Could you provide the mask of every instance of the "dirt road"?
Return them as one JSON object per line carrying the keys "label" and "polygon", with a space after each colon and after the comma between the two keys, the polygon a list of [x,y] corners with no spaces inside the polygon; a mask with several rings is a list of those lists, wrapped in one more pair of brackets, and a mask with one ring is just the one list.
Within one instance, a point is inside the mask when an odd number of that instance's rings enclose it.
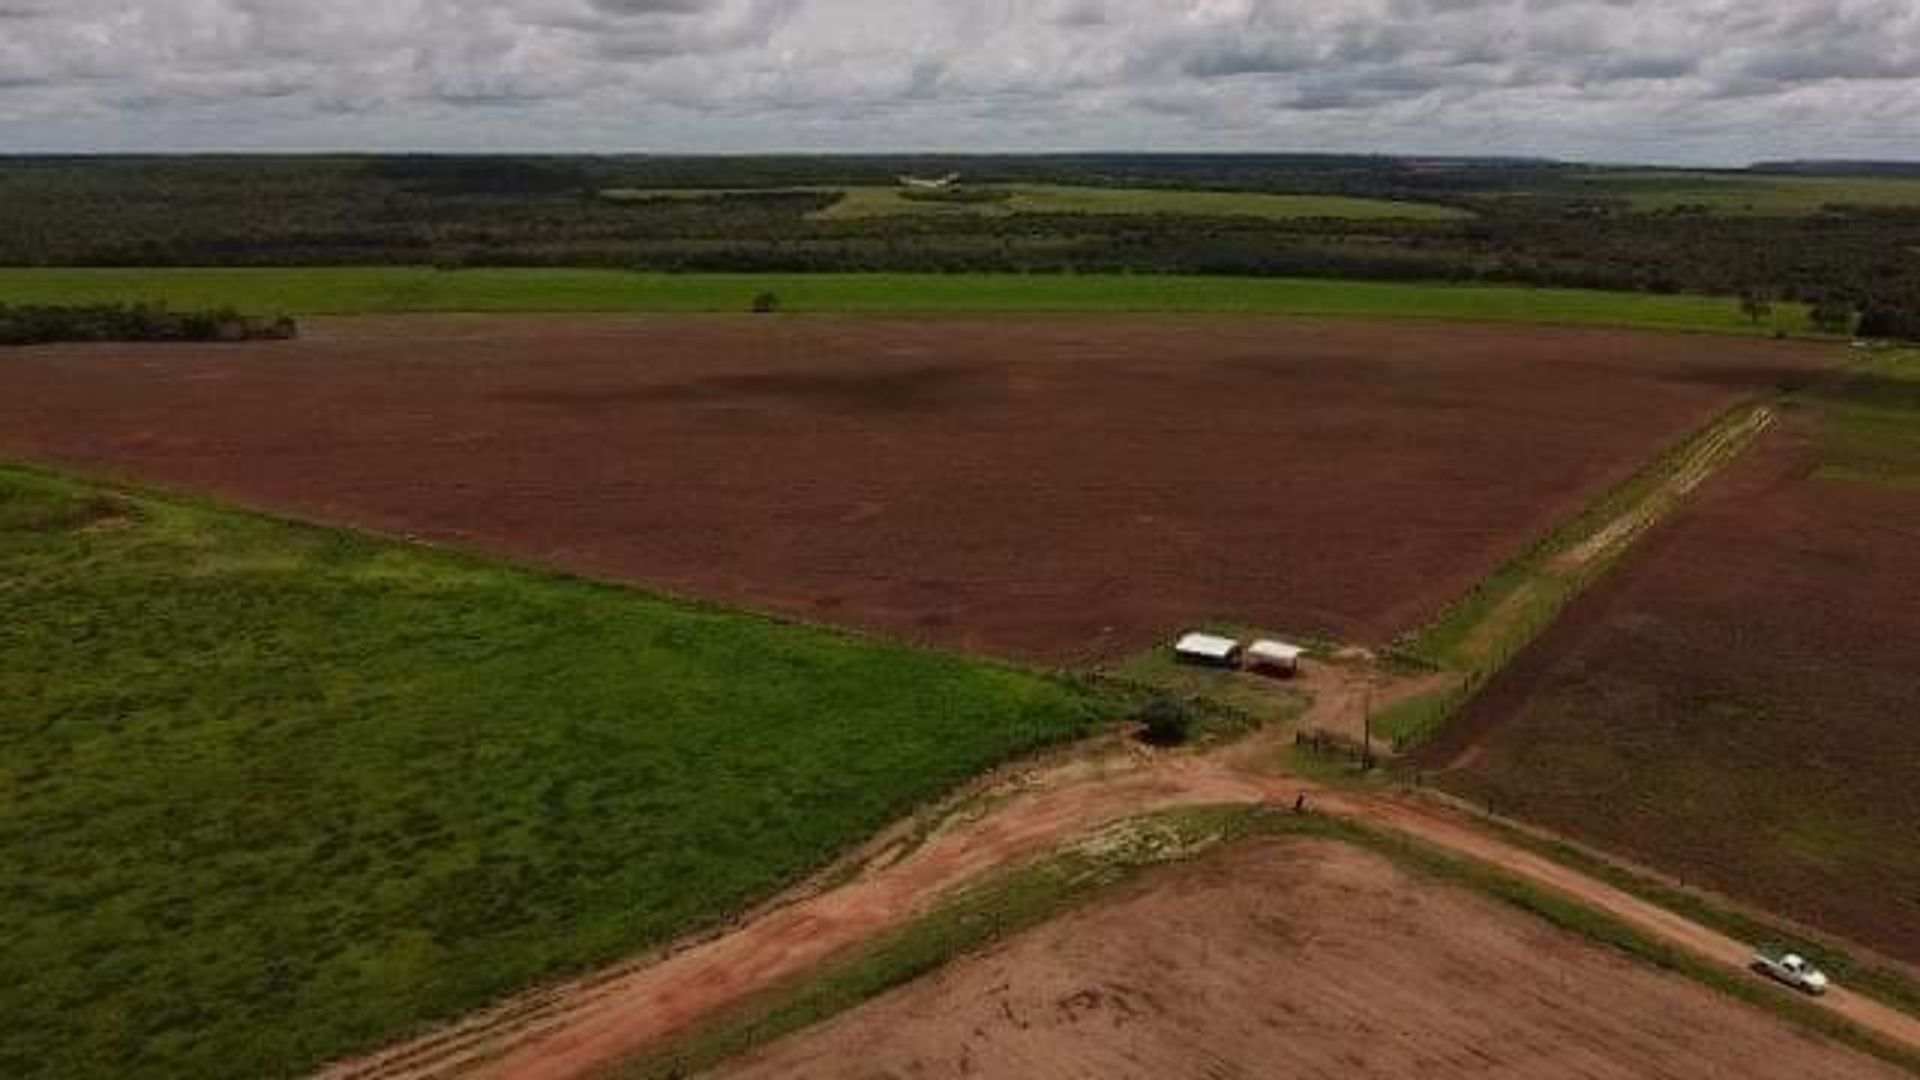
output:
{"label": "dirt road", "polygon": [[1262,837],[1152,870],[1081,908],[717,1069],[728,1080],[962,1080],[969,1077],[1018,1077],[1024,1080],[1236,1080],[1275,1076],[1383,1080],[1579,1077],[1583,1080],[1688,1080],[1717,1076],[1769,1080],[1893,1078],[1900,1070],[1800,1032],[1736,1001],[1550,926],[1468,888],[1435,882],[1358,846],[1301,837]]}
{"label": "dirt road", "polygon": [[[1599,909],[1666,943],[1731,968],[1744,968],[1750,947],[1486,833],[1457,813],[1405,797],[1334,792],[1259,767],[1279,748],[1257,737],[1211,755],[1111,751],[1097,761],[1071,760],[1013,777],[974,801],[975,812],[953,814],[912,850],[884,852],[868,861],[846,884],[797,899],[722,935],[659,960],[529,995],[451,1028],[369,1057],[339,1064],[322,1074],[329,1080],[403,1080],[460,1075],[517,1080],[553,1080],[581,1076],[659,1044],[670,1036],[912,918],[956,887],[1033,857],[1114,821],[1178,807],[1240,803],[1288,806],[1304,792],[1312,810],[1405,835],[1450,853],[1492,865]],[[1920,1020],[1838,989],[1815,1003],[1891,1043],[1920,1052]],[[1335,683],[1356,677],[1339,669],[1319,668],[1316,702],[1338,703],[1347,697]]]}
{"label": "dirt road", "polygon": [[[1754,948],[1587,876],[1567,866],[1495,838],[1459,816],[1433,806],[1402,799],[1354,799],[1344,796],[1324,796],[1320,801],[1325,811],[1409,836],[1453,854],[1496,866],[1536,885],[1546,887],[1609,914],[1659,940],[1719,964],[1744,970],[1754,956]],[[1920,1052],[1920,1019],[1838,987],[1819,999],[1806,999],[1897,1045]]]}

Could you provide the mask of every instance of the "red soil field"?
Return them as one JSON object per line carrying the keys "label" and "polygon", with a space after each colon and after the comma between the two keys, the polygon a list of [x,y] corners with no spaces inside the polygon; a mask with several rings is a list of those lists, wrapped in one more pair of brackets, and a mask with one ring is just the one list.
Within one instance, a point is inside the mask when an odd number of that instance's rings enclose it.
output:
{"label": "red soil field", "polygon": [[1839,479],[1824,473],[1817,416],[1803,414],[1772,432],[1580,600],[1502,675],[1428,753],[1432,763],[1460,761],[1443,783],[1514,814],[1912,962],[1920,962],[1920,806],[1913,789],[1920,763],[1920,489]]}
{"label": "red soil field", "polygon": [[335,524],[403,534],[792,617],[1021,660],[1068,664],[1133,652],[1196,620],[1222,618],[1373,644],[1419,625],[1608,487],[1745,395],[1827,361],[1832,351],[1793,343],[1615,332],[1242,318],[883,319],[745,316],[680,318],[420,318],[318,322],[305,341],[237,346],[93,346],[9,351],[0,361],[0,454],[222,496]]}
{"label": "red soil field", "polygon": [[1093,906],[1038,927],[719,1070],[727,1078],[1057,1077],[1184,1078],[1335,1076],[1357,1080],[1579,1077],[1590,1079],[1865,1077],[1899,1076],[1898,1070],[1803,1034],[1758,1009],[1614,954],[1464,889],[1411,876],[1378,855],[1331,842],[1276,839],[1241,843],[1188,864],[1158,869]]}

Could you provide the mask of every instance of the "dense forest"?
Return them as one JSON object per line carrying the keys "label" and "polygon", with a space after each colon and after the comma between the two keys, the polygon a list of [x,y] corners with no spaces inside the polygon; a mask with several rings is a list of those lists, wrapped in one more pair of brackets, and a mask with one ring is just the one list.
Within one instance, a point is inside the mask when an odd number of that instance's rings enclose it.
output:
{"label": "dense forest", "polygon": [[[1920,314],[1920,202],[1850,201],[1843,183],[1832,199],[1789,213],[1724,213],[1713,203],[1757,178],[1858,176],[1889,184],[1899,169],[1782,163],[1768,173],[1688,174],[1675,197],[1647,200],[1677,183],[1669,172],[1599,174],[1592,168],[1532,160],[1240,155],[1059,155],[1007,157],[557,157],[0,158],[0,264],[105,266],[374,264],[611,266],[658,270],[1126,271],[1510,282],[1645,290],[1760,294],[1870,312],[1877,326],[1911,329]],[[962,173],[969,184],[1054,184],[1361,196],[1443,204],[1473,215],[1452,221],[1272,219],[1161,214],[940,213],[844,218],[820,213],[841,198],[838,187],[892,184],[901,173]]]}

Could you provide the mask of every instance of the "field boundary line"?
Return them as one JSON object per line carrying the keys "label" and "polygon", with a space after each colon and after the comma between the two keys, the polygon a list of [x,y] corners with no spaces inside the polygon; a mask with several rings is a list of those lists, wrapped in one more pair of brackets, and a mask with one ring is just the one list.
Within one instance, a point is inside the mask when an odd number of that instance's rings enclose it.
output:
{"label": "field boundary line", "polygon": [[[1457,677],[1453,687],[1411,699],[1384,711],[1377,724],[1400,754],[1419,749],[1441,735],[1455,715],[1508,663],[1552,624],[1564,607],[1597,581],[1641,539],[1669,517],[1710,479],[1735,460],[1778,421],[1777,405],[1771,401],[1737,406],[1666,453],[1498,571],[1433,622],[1396,645],[1394,652]],[[1438,766],[1447,769],[1472,751],[1464,746]]]}
{"label": "field boundary line", "polygon": [[1757,324],[1741,317],[1734,296],[1650,293],[1506,284],[1242,275],[1000,272],[972,274],[853,272],[680,273],[579,268],[508,267],[443,270],[424,265],[365,267],[0,267],[0,289],[28,303],[163,302],[177,308],[228,305],[268,313],[308,316],[432,314],[749,314],[758,293],[777,293],[783,313],[924,316],[1175,314],[1402,320],[1757,337],[1776,335],[1825,340],[1811,325],[1806,305],[1782,302],[1769,323]]}

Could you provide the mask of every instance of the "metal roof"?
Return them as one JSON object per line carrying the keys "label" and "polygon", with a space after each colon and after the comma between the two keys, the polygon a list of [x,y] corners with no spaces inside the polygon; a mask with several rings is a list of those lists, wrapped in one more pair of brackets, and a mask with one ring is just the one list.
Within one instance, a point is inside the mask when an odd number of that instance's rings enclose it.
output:
{"label": "metal roof", "polygon": [[1286,663],[1294,663],[1307,652],[1305,648],[1272,639],[1264,639],[1255,642],[1248,649],[1249,655],[1259,659],[1270,660]]}
{"label": "metal roof", "polygon": [[1198,632],[1183,635],[1175,645],[1176,652],[1186,655],[1201,656],[1219,659],[1228,659],[1241,648],[1240,642],[1234,639]]}

